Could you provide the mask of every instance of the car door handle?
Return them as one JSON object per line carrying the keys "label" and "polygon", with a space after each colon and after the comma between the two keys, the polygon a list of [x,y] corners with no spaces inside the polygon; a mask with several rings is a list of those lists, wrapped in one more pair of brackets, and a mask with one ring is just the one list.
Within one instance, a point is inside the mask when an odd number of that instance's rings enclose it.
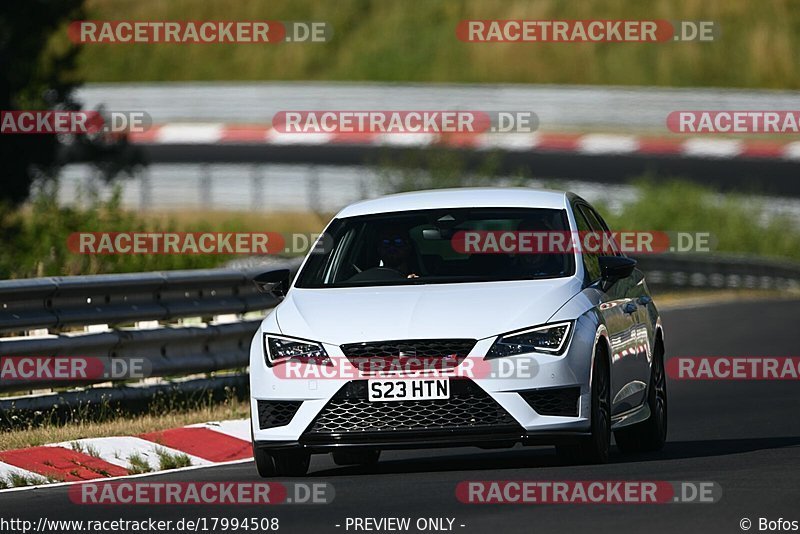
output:
{"label": "car door handle", "polygon": [[653,299],[649,296],[645,295],[638,297],[638,303],[641,305],[647,305],[651,303]]}
{"label": "car door handle", "polygon": [[623,308],[624,313],[629,314],[631,314],[637,311],[638,307],[638,305],[634,302],[628,302]]}

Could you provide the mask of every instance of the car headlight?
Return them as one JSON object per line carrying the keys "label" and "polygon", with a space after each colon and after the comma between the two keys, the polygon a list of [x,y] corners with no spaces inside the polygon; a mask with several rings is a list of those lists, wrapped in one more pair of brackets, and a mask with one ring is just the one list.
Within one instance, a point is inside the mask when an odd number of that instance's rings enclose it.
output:
{"label": "car headlight", "polygon": [[329,358],[323,346],[319,343],[311,341],[286,337],[268,333],[264,335],[265,357],[266,364],[271,367],[276,363],[287,360],[292,360],[322,365],[326,365],[331,363]]}
{"label": "car headlight", "polygon": [[536,327],[499,336],[486,355],[486,359],[502,357],[535,352],[542,352],[561,355],[566,347],[568,338],[572,327],[572,322],[560,322]]}

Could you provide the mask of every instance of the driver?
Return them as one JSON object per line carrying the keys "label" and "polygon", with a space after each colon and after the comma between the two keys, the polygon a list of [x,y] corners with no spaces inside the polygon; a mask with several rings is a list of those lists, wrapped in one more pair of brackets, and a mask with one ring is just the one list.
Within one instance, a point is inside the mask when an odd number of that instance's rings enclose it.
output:
{"label": "driver", "polygon": [[381,230],[378,235],[377,246],[377,251],[382,267],[390,268],[399,272],[407,278],[419,278],[412,267],[413,259],[413,250],[407,230],[399,227],[388,227]]}
{"label": "driver", "polygon": [[[550,276],[562,274],[564,267],[564,254],[551,250],[545,250],[532,253],[520,251],[512,256],[512,263],[509,270],[513,275],[526,277],[537,276]],[[554,228],[548,221],[541,219],[523,219],[517,227],[518,232],[534,232],[555,233]]]}

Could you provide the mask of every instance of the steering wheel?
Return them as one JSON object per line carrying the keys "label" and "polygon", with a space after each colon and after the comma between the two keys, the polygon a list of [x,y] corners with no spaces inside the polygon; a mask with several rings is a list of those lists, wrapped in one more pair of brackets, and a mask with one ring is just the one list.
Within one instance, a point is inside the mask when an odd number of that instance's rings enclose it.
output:
{"label": "steering wheel", "polygon": [[361,281],[378,281],[404,279],[407,277],[401,272],[392,268],[381,266],[376,266],[357,273],[347,280],[356,282]]}

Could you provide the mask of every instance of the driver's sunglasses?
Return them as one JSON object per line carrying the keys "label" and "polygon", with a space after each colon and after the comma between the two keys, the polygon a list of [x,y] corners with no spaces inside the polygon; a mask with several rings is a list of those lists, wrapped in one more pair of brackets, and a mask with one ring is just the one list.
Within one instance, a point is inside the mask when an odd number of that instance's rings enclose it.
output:
{"label": "driver's sunglasses", "polygon": [[393,238],[387,238],[381,239],[380,244],[381,248],[387,248],[391,247],[398,248],[404,248],[407,244],[407,240],[398,236]]}

